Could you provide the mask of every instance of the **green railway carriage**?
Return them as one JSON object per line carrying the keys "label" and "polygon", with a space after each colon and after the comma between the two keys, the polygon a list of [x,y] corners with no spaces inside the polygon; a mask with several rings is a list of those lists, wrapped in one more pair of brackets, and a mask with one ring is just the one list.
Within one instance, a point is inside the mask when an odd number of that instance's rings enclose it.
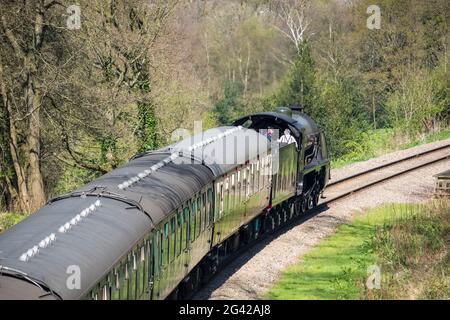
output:
{"label": "green railway carriage", "polygon": [[[293,217],[315,206],[329,178],[329,162],[324,135],[310,118],[295,108],[279,108],[274,112],[256,114],[239,119],[230,126],[211,129],[157,151],[149,152],[136,156],[123,166],[66,195],[54,199],[30,217],[0,235],[0,299],[16,298],[57,299],[147,299],[188,298],[236,252]],[[268,128],[276,132],[290,131],[296,143],[279,144],[275,135],[271,137],[266,134]],[[15,290],[5,290],[18,283]]]}

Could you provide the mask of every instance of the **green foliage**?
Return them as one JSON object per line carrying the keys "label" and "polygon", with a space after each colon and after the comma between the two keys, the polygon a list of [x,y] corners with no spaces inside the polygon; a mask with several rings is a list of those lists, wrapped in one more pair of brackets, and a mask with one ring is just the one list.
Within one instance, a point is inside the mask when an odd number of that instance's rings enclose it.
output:
{"label": "green foliage", "polygon": [[450,209],[448,201],[437,201],[424,205],[411,205],[405,208],[394,208],[397,214],[396,218],[390,220],[379,226],[371,240],[371,245],[377,254],[379,263],[384,273],[380,290],[376,292],[366,292],[366,297],[380,299],[405,298],[438,299],[449,297],[450,281],[450,261],[449,257],[450,223]]}
{"label": "green foliage", "polygon": [[360,151],[361,143],[368,128],[367,120],[368,116],[365,111],[362,93],[355,80],[350,77],[332,77],[324,70],[317,71],[316,63],[314,62],[309,44],[305,43],[298,54],[290,71],[282,83],[278,92],[265,102],[267,109],[272,109],[277,106],[287,106],[297,104],[304,105],[306,113],[310,116],[324,129],[331,152],[334,157],[339,157],[345,154],[351,154]]}
{"label": "green foliage", "polygon": [[238,83],[229,81],[225,81],[223,85],[223,96],[214,106],[213,110],[216,120],[219,125],[226,125],[230,123],[235,117],[239,109],[240,105],[238,99],[242,89]]}
{"label": "green foliage", "polygon": [[26,217],[26,215],[18,213],[14,213],[0,212],[0,233],[7,229],[11,227],[22,220]]}
{"label": "green foliage", "polygon": [[305,112],[314,112],[314,104],[313,100],[315,95],[314,88],[315,75],[316,71],[314,61],[312,57],[310,45],[308,43],[304,43],[295,57],[293,64],[286,77],[282,82],[278,93],[268,101],[270,108],[281,106],[288,106],[298,104],[305,106]]}
{"label": "green foliage", "polygon": [[351,151],[345,153],[339,157],[332,159],[332,168],[339,168],[354,162],[365,161],[391,151],[395,151],[394,140],[394,129],[378,129],[376,130],[369,130],[361,133],[359,137],[359,141],[349,141],[344,147]]}
{"label": "green foliage", "polygon": [[450,129],[446,129],[444,130],[428,134],[425,135],[417,139],[414,139],[400,146],[400,149],[405,149],[409,148],[425,143],[430,143],[432,142],[441,140],[450,139]]}
{"label": "green foliage", "polygon": [[[448,202],[433,201],[425,205],[386,205],[370,210],[366,215],[357,218],[350,223],[339,226],[335,234],[324,239],[300,260],[299,263],[285,270],[280,279],[268,292],[267,298],[274,299],[338,299],[421,298],[430,299],[449,298],[450,289],[450,261],[448,252],[450,241],[450,208]],[[381,270],[381,289],[368,290],[365,286],[368,265],[378,265]]]}
{"label": "green foliage", "polygon": [[400,83],[398,90],[393,93],[388,99],[386,103],[386,108],[391,116],[393,125],[402,129],[406,132],[413,135],[418,132],[431,131],[439,121],[439,115],[443,113],[445,109],[450,103],[450,96],[444,80],[442,77],[443,71],[438,68],[431,74],[425,69],[415,70],[407,75]]}
{"label": "green foliage", "polygon": [[48,197],[52,197],[68,193],[76,189],[93,180],[99,176],[99,173],[94,171],[76,167],[66,167],[63,171],[51,193]]}
{"label": "green foliage", "polygon": [[314,109],[310,113],[313,117],[325,131],[332,155],[336,157],[357,152],[364,148],[362,144],[369,127],[367,120],[367,116],[364,111],[362,98],[357,86],[353,80],[349,78],[339,78],[335,80],[331,80],[324,77],[319,77],[315,83],[317,95],[315,101]]}
{"label": "green foliage", "polygon": [[[361,138],[358,142],[348,142],[351,144],[355,144],[350,148],[354,151],[344,154],[336,159],[336,157],[332,159],[332,168],[339,168],[352,163],[371,159],[393,151],[411,148],[418,145],[446,139],[450,139],[450,131],[449,129],[423,135],[417,138],[413,137],[403,137],[401,132],[395,130],[390,128],[371,130],[362,133]],[[399,134],[402,141],[398,143]]]}
{"label": "green foliage", "polygon": [[139,102],[137,108],[138,106],[138,113],[137,126],[135,132],[135,134],[138,140],[138,152],[142,152],[156,149],[158,147],[157,132],[156,133],[157,126],[157,122],[153,107],[151,103],[145,102]]}

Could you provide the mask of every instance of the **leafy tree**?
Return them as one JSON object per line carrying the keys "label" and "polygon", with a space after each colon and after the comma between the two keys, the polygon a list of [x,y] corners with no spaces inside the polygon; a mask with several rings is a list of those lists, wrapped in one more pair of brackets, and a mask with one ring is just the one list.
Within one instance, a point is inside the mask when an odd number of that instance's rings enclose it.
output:
{"label": "leafy tree", "polygon": [[229,81],[225,81],[223,85],[223,97],[217,101],[217,102],[214,106],[213,110],[216,120],[219,125],[226,125],[230,123],[235,117],[237,113],[240,106],[238,99],[242,91],[240,87],[237,83]]}
{"label": "leafy tree", "polygon": [[158,147],[157,130],[157,122],[153,106],[148,103],[138,102],[138,119],[137,124],[136,133],[138,140],[138,152],[142,152],[155,149]]}
{"label": "leafy tree", "polygon": [[314,97],[315,65],[314,61],[311,54],[310,46],[308,43],[304,43],[299,49],[292,66],[284,80],[281,83],[278,92],[266,102],[268,108],[273,108],[279,106],[287,106],[297,104],[305,105],[305,111],[314,114]]}
{"label": "leafy tree", "polygon": [[431,74],[427,71],[423,69],[415,70],[411,70],[407,77],[404,77],[400,83],[398,88],[388,99],[386,105],[392,120],[394,126],[403,129],[408,133],[413,135],[419,132],[427,132],[434,131],[439,124],[439,116],[444,113],[450,102],[450,97],[448,94],[448,88],[442,78],[442,76],[445,72],[442,67],[434,70]]}

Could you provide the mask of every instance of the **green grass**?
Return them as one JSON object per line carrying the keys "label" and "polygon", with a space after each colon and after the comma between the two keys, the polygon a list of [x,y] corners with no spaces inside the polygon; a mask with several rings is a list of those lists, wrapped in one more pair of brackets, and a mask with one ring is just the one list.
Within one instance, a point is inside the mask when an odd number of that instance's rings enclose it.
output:
{"label": "green grass", "polygon": [[[265,298],[272,299],[377,299],[381,298],[394,299],[408,297],[409,288],[420,288],[417,298],[447,297],[450,293],[450,287],[440,278],[447,272],[450,278],[449,257],[445,258],[450,232],[450,204],[435,209],[434,203],[427,206],[407,205],[388,205],[371,210],[367,215],[357,218],[350,223],[339,226],[334,234],[324,239],[308,253],[296,264],[286,269],[277,283],[268,292]],[[381,290],[368,290],[365,285],[367,277],[367,268],[372,265],[380,266],[382,273]],[[426,279],[422,275],[425,270],[431,275]]]}
{"label": "green grass", "polygon": [[415,139],[409,142],[402,145],[401,144],[401,149],[405,149],[413,147],[421,144],[430,143],[436,141],[448,139],[450,138],[450,129],[446,129],[448,130],[445,130],[427,135],[421,138]]}
{"label": "green grass", "polygon": [[9,212],[0,212],[0,232],[2,232],[7,229],[19,222],[26,217],[24,214]]}
{"label": "green grass", "polygon": [[358,143],[358,147],[353,146],[353,152],[332,160],[331,166],[333,169],[340,168],[353,163],[368,160],[388,153],[413,147],[422,144],[430,143],[436,141],[448,139],[450,138],[450,129],[443,130],[439,132],[424,135],[419,138],[408,138],[402,135],[400,136],[392,129],[376,129],[378,130],[373,130],[363,135],[362,141]]}

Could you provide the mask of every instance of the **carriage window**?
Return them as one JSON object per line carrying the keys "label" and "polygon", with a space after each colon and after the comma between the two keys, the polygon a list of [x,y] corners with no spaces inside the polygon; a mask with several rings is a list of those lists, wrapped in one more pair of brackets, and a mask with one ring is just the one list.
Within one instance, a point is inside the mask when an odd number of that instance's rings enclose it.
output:
{"label": "carriage window", "polygon": [[225,191],[224,198],[225,206],[225,214],[228,214],[230,209],[230,188],[229,179],[230,178],[226,177],[225,182]]}
{"label": "carriage window", "polygon": [[138,299],[139,287],[139,263],[140,265],[139,259],[139,255],[136,248],[136,250],[134,250],[132,254],[133,264],[133,291],[134,299]]}
{"label": "carriage window", "polygon": [[258,192],[260,189],[260,161],[258,158],[255,165],[255,184],[255,192]]}
{"label": "carriage window", "polygon": [[197,203],[195,199],[192,202],[192,207],[190,221],[190,240],[193,241],[195,240],[197,235],[196,232],[196,225],[195,225],[197,214]]}
{"label": "carriage window", "polygon": [[225,192],[223,183],[221,183],[220,190],[220,216],[221,218],[224,214],[225,206]]}
{"label": "carriage window", "polygon": [[247,171],[245,167],[242,167],[242,175],[241,192],[241,200],[242,202],[245,201],[246,197],[246,192],[247,186],[246,188],[247,180]]}
{"label": "carriage window", "polygon": [[162,263],[163,266],[166,266],[168,262],[169,254],[169,225],[170,224],[166,223],[164,225],[163,235],[162,233],[162,239],[161,243],[162,243],[161,249]]}
{"label": "carriage window", "polygon": [[216,192],[214,207],[214,212],[213,221],[217,221],[219,216],[220,206],[220,197],[221,199],[220,192],[220,183],[217,183],[215,188]]}
{"label": "carriage window", "polygon": [[111,299],[114,300],[119,300],[120,298],[120,290],[119,292],[120,286],[120,282],[119,271],[116,267],[111,273],[110,275],[111,285]]}
{"label": "carriage window", "polygon": [[253,194],[255,190],[254,191],[255,184],[254,186],[255,170],[255,165],[256,164],[252,163],[250,165],[251,178],[250,179],[250,194]]}
{"label": "carriage window", "polygon": [[170,261],[172,262],[174,259],[176,255],[177,246],[176,231],[176,217],[172,217],[171,219],[171,223],[170,228],[171,226],[170,235]]}
{"label": "carriage window", "polygon": [[209,188],[208,191],[208,203],[207,207],[208,215],[208,226],[212,222],[214,217],[213,218],[214,211],[212,205],[213,207],[213,192],[212,188]]}
{"label": "carriage window", "polygon": [[245,170],[246,172],[246,197],[249,197],[251,188],[251,181],[250,170],[250,166],[247,166]]}
{"label": "carriage window", "polygon": [[151,257],[151,242],[147,239],[144,244],[145,248],[145,253],[144,251],[145,256],[144,271],[145,275],[144,282],[144,290],[147,289],[148,285],[152,278],[152,274]]}
{"label": "carriage window", "polygon": [[128,269],[128,265],[125,261],[120,267],[119,272],[120,270],[119,278],[120,276],[120,299],[124,300],[127,299],[128,299],[128,288],[129,284],[128,282],[129,278]]}
{"label": "carriage window", "polygon": [[153,256],[153,243],[152,239],[151,239],[147,241],[147,259],[148,263],[147,267],[148,273],[148,282],[154,280],[154,260],[152,254]]}
{"label": "carriage window", "polygon": [[236,185],[236,200],[239,205],[241,202],[241,183],[241,172],[240,168],[238,168],[236,180],[237,180]]}
{"label": "carriage window", "polygon": [[106,285],[103,285],[102,296],[102,300],[110,300],[110,295],[109,288],[108,284],[104,284]]}
{"label": "carriage window", "polygon": [[197,207],[198,211],[197,216],[197,222],[196,227],[197,231],[197,235],[200,235],[201,230],[202,232],[203,220],[203,214],[204,210],[202,202],[202,195],[198,195],[200,196],[197,199]]}
{"label": "carriage window", "polygon": [[176,241],[176,247],[177,245],[176,252],[176,253],[178,257],[181,253],[181,249],[183,248],[183,244],[182,243],[184,238],[183,237],[183,218],[182,211],[178,210],[180,211],[177,211],[177,224]]}
{"label": "carriage window", "polygon": [[230,178],[231,182],[230,181],[231,186],[229,194],[229,205],[230,209],[234,209],[235,207],[236,190],[235,185],[235,174],[233,173]]}
{"label": "carriage window", "polygon": [[189,240],[189,218],[190,220],[189,213],[189,207],[185,207],[184,210],[184,215],[183,234],[183,249],[186,249],[187,244]]}
{"label": "carriage window", "polygon": [[156,276],[159,275],[160,267],[161,263],[160,252],[160,243],[161,239],[160,235],[161,231],[157,230],[155,235],[155,239],[153,243],[154,245],[153,251],[154,255],[153,261],[154,265],[154,273]]}
{"label": "carriage window", "polygon": [[90,296],[92,300],[98,300],[98,293],[97,293],[98,291],[99,290],[95,289],[91,291]]}
{"label": "carriage window", "polygon": [[210,187],[208,190],[208,201],[211,202],[212,202],[213,198],[212,200],[213,193],[212,195],[212,190]]}
{"label": "carriage window", "polygon": [[208,222],[208,212],[207,208],[208,206],[207,201],[207,197],[206,192],[203,192],[202,197],[202,217],[203,215],[202,222],[202,230],[205,230],[206,226]]}
{"label": "carriage window", "polygon": [[138,292],[139,296],[140,296],[144,293],[144,289],[146,285],[146,265],[145,260],[146,262],[145,249],[145,245],[141,245],[141,246],[138,252],[139,252],[140,256],[138,260],[138,281],[139,279]]}
{"label": "carriage window", "polygon": [[134,253],[128,255],[128,261],[129,271],[128,269],[129,275],[129,295],[128,293],[129,299],[134,300],[136,297],[136,264],[135,257]]}

